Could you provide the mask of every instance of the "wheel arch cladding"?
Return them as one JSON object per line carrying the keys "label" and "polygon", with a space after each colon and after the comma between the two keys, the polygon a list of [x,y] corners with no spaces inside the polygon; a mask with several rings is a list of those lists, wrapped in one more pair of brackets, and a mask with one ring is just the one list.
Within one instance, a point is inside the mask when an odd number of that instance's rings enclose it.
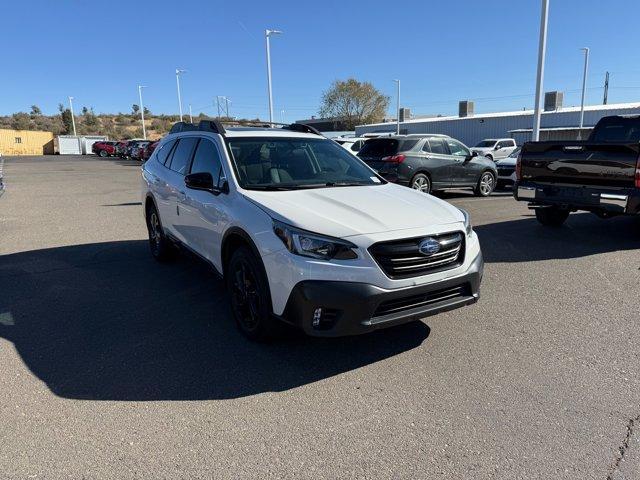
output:
{"label": "wheel arch cladding", "polygon": [[222,274],[226,277],[226,272],[227,266],[233,252],[240,246],[245,246],[249,248],[259,261],[262,267],[263,272],[266,278],[266,272],[258,249],[248,233],[239,227],[232,227],[224,234],[222,242],[221,251]]}

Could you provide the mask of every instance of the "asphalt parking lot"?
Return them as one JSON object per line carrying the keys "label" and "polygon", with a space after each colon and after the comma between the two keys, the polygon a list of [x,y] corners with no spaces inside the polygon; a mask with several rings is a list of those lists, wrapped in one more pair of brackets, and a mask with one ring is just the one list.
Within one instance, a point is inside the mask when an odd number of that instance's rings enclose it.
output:
{"label": "asphalt parking lot", "polygon": [[481,241],[486,263],[480,303],[416,323],[359,337],[325,340],[290,334],[271,346],[250,343],[237,332],[228,310],[224,288],[207,266],[186,255],[170,265],[156,264],[149,255],[139,196],[139,162],[65,156],[5,158],[5,193],[0,198],[0,478],[495,478],[640,479],[640,279],[640,221],[632,218],[599,219],[589,214],[573,214],[563,229],[541,228],[526,207],[502,192],[484,200],[465,192],[441,195],[469,211]]}

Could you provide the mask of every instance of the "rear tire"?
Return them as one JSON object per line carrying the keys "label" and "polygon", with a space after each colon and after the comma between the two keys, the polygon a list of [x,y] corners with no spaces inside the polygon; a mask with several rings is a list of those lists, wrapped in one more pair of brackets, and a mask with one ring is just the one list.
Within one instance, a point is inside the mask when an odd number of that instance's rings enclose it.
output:
{"label": "rear tire", "polygon": [[148,208],[147,215],[147,225],[149,236],[149,243],[152,256],[159,262],[165,262],[171,260],[175,255],[175,247],[165,235],[161,224],[159,215],[154,205],[152,205]]}
{"label": "rear tire", "polygon": [[481,175],[475,188],[474,187],[474,192],[476,196],[486,197],[490,195],[494,191],[496,184],[496,178],[494,174],[489,171],[485,171]]}
{"label": "rear tire", "polygon": [[431,187],[431,182],[428,176],[421,173],[417,173],[413,178],[410,184],[411,188],[427,194],[431,193],[432,185]]}
{"label": "rear tire", "polygon": [[100,150],[99,152],[99,156],[103,158],[108,156],[107,152],[104,150]]}
{"label": "rear tire", "polygon": [[277,325],[271,311],[271,302],[268,282],[262,265],[254,253],[247,246],[240,246],[232,254],[225,272],[227,288],[230,296],[231,309],[238,328],[250,340],[261,342],[269,341],[275,336]]}
{"label": "rear tire", "polygon": [[535,208],[536,218],[539,223],[545,226],[560,227],[568,218],[570,211],[556,207],[546,207],[544,208]]}

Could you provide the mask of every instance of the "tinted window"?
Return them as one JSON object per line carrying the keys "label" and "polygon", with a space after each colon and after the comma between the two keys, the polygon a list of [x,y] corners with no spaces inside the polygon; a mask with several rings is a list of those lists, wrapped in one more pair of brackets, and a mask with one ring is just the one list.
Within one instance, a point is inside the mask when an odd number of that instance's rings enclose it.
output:
{"label": "tinted window", "polygon": [[496,143],[496,141],[494,140],[484,140],[475,145],[475,147],[482,148],[493,147]]}
{"label": "tinted window", "polygon": [[421,150],[424,152],[431,153],[431,149],[430,147],[429,140],[426,140]]}
{"label": "tinted window", "polygon": [[174,171],[183,175],[186,173],[193,150],[198,139],[197,137],[188,137],[179,139],[178,144],[174,150],[169,168]]}
{"label": "tinted window", "polygon": [[514,141],[510,140],[506,140],[498,143],[499,148],[506,148],[515,146],[515,145]]}
{"label": "tinted window", "polygon": [[336,186],[335,184],[374,185],[383,183],[366,165],[333,141],[311,138],[294,138],[244,137],[236,138],[230,137],[228,143],[241,187],[249,189],[284,190],[303,188],[326,188]]}
{"label": "tinted window", "polygon": [[590,141],[599,142],[636,142],[640,141],[640,118],[637,117],[631,118],[611,117],[607,118],[606,117],[597,124],[590,137]]}
{"label": "tinted window", "polygon": [[412,139],[410,140],[403,140],[400,147],[399,151],[408,151],[410,150],[417,144],[419,140],[417,139]]}
{"label": "tinted window", "polygon": [[399,143],[397,139],[387,138],[383,138],[379,139],[375,139],[367,140],[358,154],[360,156],[373,156],[380,157],[394,155],[398,150]]}
{"label": "tinted window", "polygon": [[162,147],[159,150],[156,156],[157,161],[162,164],[165,164],[168,158],[172,148],[176,142],[175,140],[171,140],[171,141],[164,143]]}
{"label": "tinted window", "polygon": [[435,154],[448,154],[448,150],[447,150],[443,140],[438,138],[430,138],[428,141],[430,145],[431,152]]}
{"label": "tinted window", "polygon": [[463,145],[459,142],[455,140],[451,139],[447,139],[447,143],[451,155],[461,156],[465,156],[469,155],[469,150]]}
{"label": "tinted window", "polygon": [[360,147],[362,142],[360,141],[356,141],[350,148],[351,150],[356,152],[359,151]]}
{"label": "tinted window", "polygon": [[519,147],[518,147],[508,156],[512,158],[517,158],[520,152],[521,148]]}
{"label": "tinted window", "polygon": [[218,185],[221,169],[221,162],[218,150],[214,144],[214,143],[207,139],[201,139],[196,150],[190,172],[193,173],[207,172],[212,174],[214,185]]}

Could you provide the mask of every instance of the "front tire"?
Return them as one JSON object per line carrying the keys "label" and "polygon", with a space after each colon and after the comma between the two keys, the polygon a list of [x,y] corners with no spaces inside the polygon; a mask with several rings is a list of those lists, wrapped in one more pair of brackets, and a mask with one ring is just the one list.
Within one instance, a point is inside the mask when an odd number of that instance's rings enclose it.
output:
{"label": "front tire", "polygon": [[149,236],[149,243],[152,256],[159,262],[165,262],[173,258],[175,251],[174,247],[165,235],[161,224],[159,215],[154,204],[148,208],[147,215],[147,225]]}
{"label": "front tire", "polygon": [[428,194],[431,193],[431,182],[428,176],[424,174],[420,173],[414,176],[411,182],[410,187],[415,190]]}
{"label": "front tire", "polygon": [[556,207],[545,207],[543,208],[536,208],[535,210],[536,218],[540,224],[545,225],[543,226],[560,227],[568,218],[570,211]]}
{"label": "front tire", "polygon": [[254,253],[248,247],[242,246],[233,252],[225,273],[227,287],[230,297],[231,309],[238,328],[245,336],[254,341],[263,342],[273,338],[276,330],[275,319],[271,316],[269,285],[262,265]]}
{"label": "front tire", "polygon": [[108,156],[107,152],[104,150],[100,150],[99,155],[99,156],[103,158]]}
{"label": "front tire", "polygon": [[484,171],[481,176],[475,188],[474,187],[474,192],[476,196],[486,197],[490,195],[494,191],[496,184],[496,179],[494,174],[489,171]]}

